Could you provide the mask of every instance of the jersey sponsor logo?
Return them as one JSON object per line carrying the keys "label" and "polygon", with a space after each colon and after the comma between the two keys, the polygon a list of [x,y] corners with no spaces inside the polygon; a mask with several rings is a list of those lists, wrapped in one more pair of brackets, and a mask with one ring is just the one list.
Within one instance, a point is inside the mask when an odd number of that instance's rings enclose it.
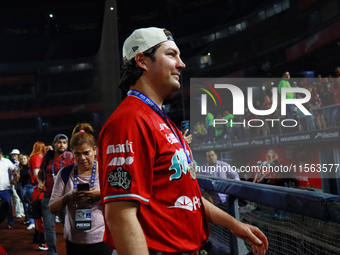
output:
{"label": "jersey sponsor logo", "polygon": [[122,157],[114,157],[110,162],[108,166],[121,166],[125,164],[126,165],[131,165],[134,161],[134,157],[129,156],[129,157],[126,158]]}
{"label": "jersey sponsor logo", "polygon": [[133,148],[132,146],[132,142],[129,142],[127,139],[126,142],[123,144],[112,145],[108,145],[107,150],[107,154],[121,153],[130,152],[134,154]]}
{"label": "jersey sponsor logo", "polygon": [[110,171],[107,179],[109,183],[110,187],[114,187],[118,189],[122,189],[126,190],[130,189],[132,180],[130,173],[121,167],[116,167],[115,170]]}
{"label": "jersey sponsor logo", "polygon": [[165,129],[169,129],[167,130],[171,129],[166,125],[168,124],[163,123],[161,124],[160,125],[160,131],[164,130]]}
{"label": "jersey sponsor logo", "polygon": [[171,162],[172,164],[169,168],[170,172],[171,170],[175,170],[176,172],[170,176],[170,181],[171,181],[175,179],[180,179],[182,176],[182,171],[185,175],[187,173],[189,165],[188,164],[186,155],[183,149],[182,148],[178,150],[176,150],[176,152],[172,158]]}
{"label": "jersey sponsor logo", "polygon": [[191,211],[196,210],[196,209],[201,207],[201,203],[200,199],[195,196],[194,195],[193,200],[186,196],[182,196],[178,198],[173,206],[167,207],[170,208],[174,208],[185,209]]}
{"label": "jersey sponsor logo", "polygon": [[165,134],[165,135],[167,139],[170,144],[179,143],[178,138],[177,140],[176,136],[172,133],[168,134]]}

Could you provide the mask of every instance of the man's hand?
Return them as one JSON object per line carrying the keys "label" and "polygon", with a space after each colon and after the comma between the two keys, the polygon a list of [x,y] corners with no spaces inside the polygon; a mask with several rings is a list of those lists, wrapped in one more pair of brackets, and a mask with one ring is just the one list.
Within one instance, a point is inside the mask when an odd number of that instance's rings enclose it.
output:
{"label": "man's hand", "polygon": [[268,248],[268,241],[266,237],[258,228],[241,222],[237,220],[219,208],[209,202],[203,198],[204,205],[206,214],[209,222],[222,226],[228,229],[236,236],[250,243],[253,249],[253,253],[259,255],[265,255]]}
{"label": "man's hand", "polygon": [[188,135],[185,135],[188,133],[189,129],[186,129],[183,134],[183,136],[186,142],[190,145],[190,144],[192,140],[192,134]]}
{"label": "man's hand", "polygon": [[265,255],[265,254],[268,249],[268,242],[267,238],[258,228],[245,223],[239,222],[240,223],[233,228],[229,229],[234,235],[248,242],[252,246],[253,252],[254,254],[261,255]]}

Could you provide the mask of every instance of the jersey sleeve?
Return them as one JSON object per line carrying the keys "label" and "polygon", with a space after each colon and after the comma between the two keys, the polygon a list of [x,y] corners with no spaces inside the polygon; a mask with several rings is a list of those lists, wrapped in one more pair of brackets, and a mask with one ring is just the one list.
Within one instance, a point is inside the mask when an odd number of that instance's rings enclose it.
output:
{"label": "jersey sleeve", "polygon": [[136,200],[142,203],[148,203],[152,193],[153,169],[156,145],[153,132],[151,126],[152,122],[148,116],[136,113],[137,116],[130,118],[134,121],[129,121],[128,115],[125,122],[117,122],[106,125],[98,140],[98,160],[100,172],[100,183],[103,203],[121,200]]}
{"label": "jersey sleeve", "polygon": [[71,164],[75,163],[75,161],[72,153],[70,152],[68,152],[67,159],[67,165],[71,165]]}

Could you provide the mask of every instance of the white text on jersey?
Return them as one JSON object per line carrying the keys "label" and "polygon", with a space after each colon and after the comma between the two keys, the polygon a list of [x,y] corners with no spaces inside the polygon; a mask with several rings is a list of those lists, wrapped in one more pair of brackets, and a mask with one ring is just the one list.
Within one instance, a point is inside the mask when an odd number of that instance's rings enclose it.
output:
{"label": "white text on jersey", "polygon": [[107,154],[117,153],[121,153],[130,152],[134,154],[134,152],[132,146],[132,142],[129,142],[127,139],[125,143],[126,144],[109,145],[108,144],[107,150]]}

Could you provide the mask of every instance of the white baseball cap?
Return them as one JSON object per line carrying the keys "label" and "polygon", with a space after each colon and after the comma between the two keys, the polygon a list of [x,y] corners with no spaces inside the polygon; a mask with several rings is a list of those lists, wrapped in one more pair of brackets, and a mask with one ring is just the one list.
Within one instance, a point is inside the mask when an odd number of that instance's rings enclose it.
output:
{"label": "white baseball cap", "polygon": [[13,154],[19,155],[20,153],[21,152],[17,149],[13,149],[10,154],[10,155]]}
{"label": "white baseball cap", "polygon": [[143,28],[135,30],[125,41],[123,45],[123,58],[128,58],[126,59],[130,60],[136,56],[138,52],[143,52],[162,42],[169,40],[174,40],[171,36],[167,36],[164,32],[164,29],[160,28],[152,27],[148,27],[150,28]]}

